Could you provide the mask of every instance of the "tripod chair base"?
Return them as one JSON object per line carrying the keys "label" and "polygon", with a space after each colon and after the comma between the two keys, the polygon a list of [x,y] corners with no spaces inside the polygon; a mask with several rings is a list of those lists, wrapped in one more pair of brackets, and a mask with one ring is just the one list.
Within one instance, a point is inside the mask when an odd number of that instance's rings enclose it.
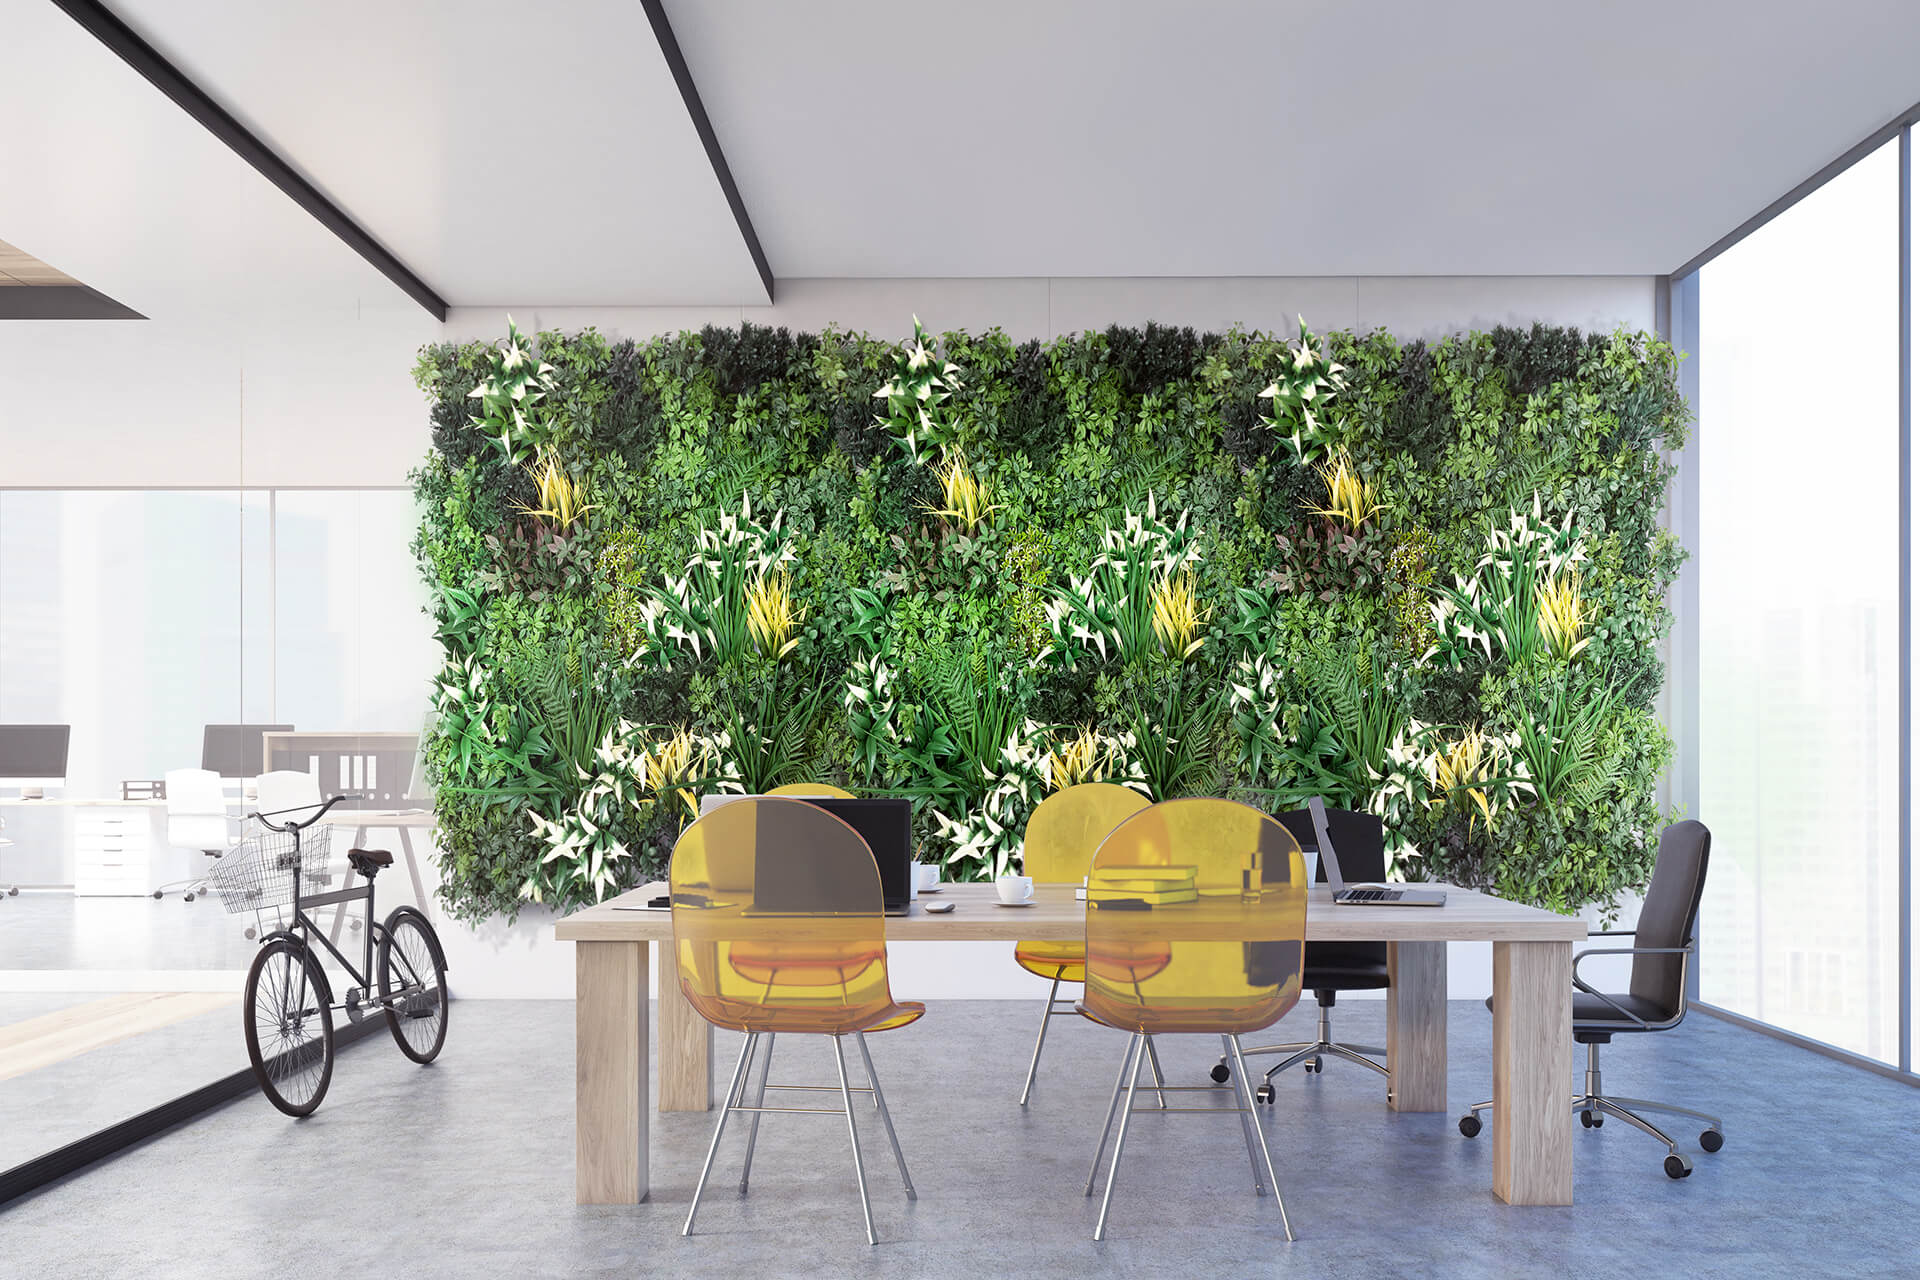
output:
{"label": "tripod chair base", "polygon": [[[1373,1059],[1385,1055],[1384,1047],[1352,1044],[1334,1041],[1329,1012],[1333,1004],[1331,992],[1323,992],[1320,997],[1316,1040],[1243,1050],[1248,1055],[1275,1053],[1290,1055],[1264,1073],[1263,1082],[1255,1092],[1256,1101],[1271,1105],[1275,1100],[1275,1092],[1271,1082],[1274,1076],[1298,1064],[1308,1074],[1323,1073],[1325,1057],[1339,1058],[1368,1068],[1383,1076],[1390,1076],[1387,1066]],[[1212,1079],[1223,1084],[1228,1077],[1228,1061],[1224,1056],[1212,1071]]]}
{"label": "tripod chair base", "polygon": [[[1289,1217],[1280,1193],[1274,1166],[1251,1091],[1247,1088],[1244,1058],[1236,1036],[1221,1035],[1224,1054],[1238,1063],[1237,1107],[1163,1107],[1165,1113],[1238,1115],[1252,1168],[1255,1196],[1273,1195],[1287,1241],[1294,1239]],[[1146,1055],[1141,1046],[1151,1046],[1151,1038],[1137,1033],[1132,1035],[1116,1081],[1107,1116],[1086,1184],[1085,1195],[1091,1198],[1109,1135],[1113,1133],[1115,1114],[1121,1117],[1093,1239],[1103,1241],[1123,1150],[1139,1086],[1139,1068]],[[1161,1086],[1165,1091],[1214,1093],[1212,1086]],[[1127,1100],[1122,1108],[1122,1092]]]}
{"label": "tripod chair base", "polygon": [[[1062,978],[1054,976],[1041,1022],[1029,1068],[1018,1105],[1025,1108],[1028,1104],[1051,1018],[1064,1016],[1081,1017],[1075,1002],[1060,1000],[1058,992]],[[1151,1037],[1147,1037],[1147,1052],[1159,1109],[1167,1110],[1164,1075]]]}
{"label": "tripod chair base", "polygon": [[[1582,1127],[1600,1129],[1608,1115],[1621,1120],[1666,1145],[1669,1152],[1664,1161],[1664,1170],[1671,1179],[1690,1177],[1693,1167],[1690,1158],[1682,1153],[1674,1139],[1637,1112],[1650,1111],[1679,1116],[1705,1123],[1708,1127],[1699,1134],[1699,1142],[1703,1152],[1718,1152],[1725,1142],[1721,1118],[1693,1110],[1655,1101],[1604,1094],[1599,1061],[1599,1042],[1588,1043],[1588,1063],[1583,1093],[1572,1097],[1570,1111],[1580,1113]],[[1459,1122],[1460,1133],[1469,1138],[1477,1136],[1482,1127],[1481,1112],[1489,1110],[1493,1104],[1490,1100],[1476,1103]]]}
{"label": "tripod chair base", "polygon": [[[868,1244],[877,1245],[864,1166],[861,1156],[852,1094],[870,1093],[883,1125],[909,1200],[918,1199],[862,1032],[851,1033],[868,1076],[869,1087],[850,1086],[840,1034],[833,1036],[838,1086],[785,1085],[768,1082],[776,1033],[747,1033],[703,1166],[682,1235],[690,1236],[729,1116],[737,1113],[753,1115],[739,1187],[740,1194],[746,1195],[761,1114],[796,1114],[846,1115]],[[763,1105],[768,1089],[792,1091],[839,1091],[843,1107],[784,1107]],[[746,1104],[752,1058],[764,1035],[766,1047],[752,1105]]]}

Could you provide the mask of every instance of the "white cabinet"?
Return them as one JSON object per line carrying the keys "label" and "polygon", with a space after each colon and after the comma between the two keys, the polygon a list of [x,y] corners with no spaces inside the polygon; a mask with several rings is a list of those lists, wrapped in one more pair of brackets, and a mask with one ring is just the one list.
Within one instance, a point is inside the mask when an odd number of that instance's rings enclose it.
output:
{"label": "white cabinet", "polygon": [[79,896],[143,896],[154,889],[151,873],[151,818],[148,808],[104,808],[80,808],[75,817],[74,895]]}

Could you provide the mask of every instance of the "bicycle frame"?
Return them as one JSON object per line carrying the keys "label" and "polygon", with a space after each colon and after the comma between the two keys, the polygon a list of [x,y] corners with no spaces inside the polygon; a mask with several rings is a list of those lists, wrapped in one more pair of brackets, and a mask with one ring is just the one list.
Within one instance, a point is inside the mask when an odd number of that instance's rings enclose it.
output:
{"label": "bicycle frame", "polygon": [[[252,815],[269,829],[291,833],[294,841],[292,922],[280,934],[298,936],[305,947],[317,940],[358,985],[348,991],[348,999],[335,1004],[322,968],[320,995],[327,1005],[353,1013],[357,1007],[395,1008],[425,987],[422,979],[404,953],[395,952],[398,963],[406,972],[406,980],[399,990],[384,996],[374,992],[374,946],[387,933],[384,924],[374,919],[375,884],[370,875],[361,887],[303,895],[302,882],[305,872],[300,846],[303,833],[344,797],[331,797],[307,820],[276,825],[260,814]],[[361,901],[366,902],[366,926],[363,932],[362,967],[357,967],[332,941],[325,932],[307,913],[307,909]],[[301,990],[295,1007],[306,1007],[305,969],[302,965]]]}

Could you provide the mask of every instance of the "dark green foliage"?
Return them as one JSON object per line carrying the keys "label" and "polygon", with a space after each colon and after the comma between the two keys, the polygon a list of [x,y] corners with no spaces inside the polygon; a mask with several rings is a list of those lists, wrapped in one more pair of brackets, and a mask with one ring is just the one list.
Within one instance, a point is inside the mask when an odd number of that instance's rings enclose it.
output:
{"label": "dark green foliage", "polygon": [[[1381,331],[1319,338],[1349,385],[1317,413],[1386,508],[1357,531],[1327,524],[1322,476],[1290,461],[1261,409],[1297,335],[1118,327],[1045,342],[952,332],[929,339],[957,381],[917,464],[880,419],[891,407],[876,391],[900,369],[903,344],[831,329],[815,335],[746,324],[637,342],[549,332],[529,340],[547,365],[531,439],[498,444],[499,411],[469,393],[499,369],[491,347],[473,343],[426,348],[414,372],[429,401],[433,451],[414,477],[424,516],[415,546],[449,662],[427,751],[447,857],[444,898],[466,918],[514,912],[545,854],[525,815],[565,810],[609,724],[630,723],[637,744],[660,744],[682,726],[707,743],[730,738],[726,767],[756,786],[812,779],[918,797],[922,857],[940,858],[952,823],[997,802],[996,822],[1023,822],[1004,785],[1010,742],[1041,756],[1082,727],[1136,743],[1129,764],[1156,794],[1242,793],[1278,806],[1311,792],[1362,805],[1403,721],[1521,736],[1559,790],[1474,828],[1462,804],[1404,805],[1397,820],[1407,874],[1482,884],[1567,909],[1643,883],[1661,820],[1651,794],[1671,748],[1652,714],[1670,616],[1664,602],[1683,554],[1659,521],[1670,464],[1688,425],[1672,351],[1653,337],[1534,327],[1403,344]],[[1570,514],[1587,552],[1578,574],[1592,624],[1576,664],[1471,653],[1432,662],[1434,591],[1475,570],[1492,526],[1536,498],[1552,523]],[[1186,658],[1056,661],[1049,610],[1150,497],[1164,523],[1186,514],[1200,553],[1193,571],[1204,644]],[[721,657],[660,641],[659,593],[747,496],[756,527],[780,512],[799,644],[777,663],[733,644]],[[563,529],[522,509],[537,504],[522,461],[545,447],[583,484],[588,513]],[[687,815],[682,803],[655,802],[615,829],[632,854],[628,879],[658,874]],[[948,446],[989,486],[989,518],[969,533],[936,515]],[[885,668],[884,735],[855,741],[847,685],[870,657]],[[1266,702],[1230,705],[1228,691],[1256,658],[1267,664]],[[1583,750],[1552,755],[1543,724],[1580,734]],[[1243,753],[1248,716],[1268,727],[1257,762]]]}

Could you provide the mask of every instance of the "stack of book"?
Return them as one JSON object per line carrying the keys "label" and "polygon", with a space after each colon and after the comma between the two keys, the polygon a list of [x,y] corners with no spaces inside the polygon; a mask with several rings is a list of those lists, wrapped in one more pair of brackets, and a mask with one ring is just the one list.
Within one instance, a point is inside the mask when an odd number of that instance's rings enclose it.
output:
{"label": "stack of book", "polygon": [[1108,865],[1097,870],[1089,879],[1085,898],[1091,903],[1132,902],[1150,906],[1165,906],[1196,901],[1198,896],[1196,885],[1197,868],[1193,866],[1136,866]]}

